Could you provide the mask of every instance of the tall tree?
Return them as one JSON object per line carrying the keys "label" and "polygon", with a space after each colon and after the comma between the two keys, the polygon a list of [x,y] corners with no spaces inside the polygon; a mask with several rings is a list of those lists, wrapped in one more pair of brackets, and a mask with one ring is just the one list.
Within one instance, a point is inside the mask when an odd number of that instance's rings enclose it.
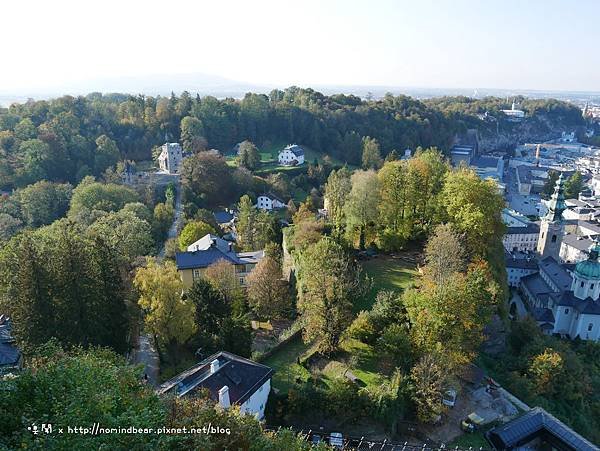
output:
{"label": "tall tree", "polygon": [[250,306],[259,318],[273,319],[281,317],[288,313],[291,308],[290,296],[287,283],[283,278],[282,270],[279,262],[275,259],[267,255],[260,261],[247,277],[246,281],[248,285],[248,301]]}
{"label": "tall tree", "polygon": [[204,137],[205,131],[202,123],[198,118],[187,116],[181,120],[181,138],[183,145],[183,149],[186,151],[195,153],[201,151],[206,150],[207,146],[206,140]]}
{"label": "tall tree", "polygon": [[338,232],[342,230],[345,222],[344,211],[344,207],[349,196],[352,187],[351,178],[351,173],[346,166],[338,170],[333,170],[330,174],[328,178],[325,190],[325,200],[329,218]]}
{"label": "tall tree", "polygon": [[195,305],[190,301],[182,297],[183,286],[174,263],[169,261],[160,264],[153,258],[147,258],[146,267],[139,268],[134,279],[134,285],[140,294],[138,302],[145,314],[144,321],[146,329],[159,338],[161,343],[172,348],[177,344],[185,342],[196,331],[195,316]]}
{"label": "tall tree", "polygon": [[358,230],[359,236],[359,247],[364,250],[367,231],[368,228],[373,226],[378,217],[378,207],[380,196],[380,187],[377,175],[373,170],[367,171],[357,171],[351,176],[352,187],[345,206],[345,212],[348,232],[353,232]]}
{"label": "tall tree", "polygon": [[362,282],[359,270],[339,244],[329,238],[322,238],[319,242],[308,247],[301,255],[299,275],[299,290],[298,309],[304,321],[304,340],[309,341],[315,340],[320,351],[327,354],[337,349],[342,334],[349,325],[352,319],[353,300],[361,294]]}
{"label": "tall tree", "polygon": [[367,136],[362,139],[362,169],[373,169],[378,170],[382,165],[383,161],[381,155],[379,143],[377,139]]}
{"label": "tall tree", "polygon": [[436,227],[433,234],[428,240],[425,249],[425,273],[436,285],[443,285],[453,274],[463,272],[466,268],[467,256],[460,236],[452,230],[451,226],[447,224],[441,224]]}
{"label": "tall tree", "polygon": [[505,205],[503,198],[499,193],[496,183],[491,180],[482,180],[472,169],[460,168],[447,174],[446,179],[441,195],[441,201],[449,221],[458,232],[464,233],[468,250],[474,255],[485,256],[488,249],[495,249],[494,245],[501,240],[505,227],[501,218],[501,212]]}
{"label": "tall tree", "polygon": [[240,143],[238,154],[238,159],[239,165],[248,169],[253,170],[259,167],[261,161],[261,157],[259,152],[256,146],[251,142],[246,140]]}

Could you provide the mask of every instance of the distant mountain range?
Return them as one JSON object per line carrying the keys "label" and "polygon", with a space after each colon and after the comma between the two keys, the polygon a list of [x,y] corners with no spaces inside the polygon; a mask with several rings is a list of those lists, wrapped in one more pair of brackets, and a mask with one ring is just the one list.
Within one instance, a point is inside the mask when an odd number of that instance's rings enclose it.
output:
{"label": "distant mountain range", "polygon": [[[169,96],[171,92],[180,93],[185,90],[193,94],[210,95],[220,98],[228,97],[241,98],[246,92],[267,93],[274,88],[282,89],[287,86],[270,86],[254,84],[202,73],[191,73],[189,74],[152,74],[139,77],[134,76],[101,78],[39,88],[12,92],[0,89],[0,105],[6,106],[13,102],[24,102],[29,98],[40,99],[57,97],[65,94],[76,95],[84,95],[91,92],[143,94]],[[555,98],[581,104],[587,102],[600,103],[600,92],[582,92],[492,89],[432,88],[385,86],[376,86],[312,85],[311,87],[328,95],[338,93],[353,94],[364,98],[370,96],[377,99],[389,92],[395,95],[404,94],[417,98],[425,98],[462,95],[472,97],[496,96],[501,97],[510,97],[521,95],[533,98]]]}

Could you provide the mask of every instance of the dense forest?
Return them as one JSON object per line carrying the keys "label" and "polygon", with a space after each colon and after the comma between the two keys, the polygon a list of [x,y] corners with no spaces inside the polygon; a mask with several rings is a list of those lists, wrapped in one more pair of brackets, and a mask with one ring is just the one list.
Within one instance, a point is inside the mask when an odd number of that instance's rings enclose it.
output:
{"label": "dense forest", "polygon": [[[291,87],[284,90],[274,90],[268,95],[248,93],[242,100],[193,96],[186,92],[168,97],[135,96],[93,93],[83,97],[66,96],[52,100],[30,101],[0,110],[0,189],[8,190],[43,180],[76,183],[88,175],[98,176],[121,160],[150,160],[153,148],[167,140],[182,142],[187,150],[214,148],[227,153],[235,143],[247,139],[260,145],[270,141],[297,142],[351,164],[360,164],[362,137],[369,136],[379,141],[383,157],[393,150],[434,146],[447,151],[455,136],[469,128],[490,128],[476,115],[486,113],[501,118],[500,109],[511,107],[506,101],[498,98],[472,99],[464,97],[446,97],[421,101],[405,96],[388,95],[378,100],[363,100],[355,96],[342,94],[326,96],[314,90]],[[580,125],[582,121],[578,107],[555,100],[520,100],[527,114],[534,117],[541,113],[570,125]]]}

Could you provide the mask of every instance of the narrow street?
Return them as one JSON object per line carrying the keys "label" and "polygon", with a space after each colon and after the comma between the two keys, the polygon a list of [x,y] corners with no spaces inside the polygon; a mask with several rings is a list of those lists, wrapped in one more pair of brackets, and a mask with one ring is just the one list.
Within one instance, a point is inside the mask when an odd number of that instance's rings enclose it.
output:
{"label": "narrow street", "polygon": [[133,364],[143,364],[145,367],[144,372],[148,377],[148,383],[154,386],[158,386],[159,364],[159,357],[155,346],[153,337],[149,334],[141,334],[138,338],[138,348],[134,351],[133,360]]}
{"label": "narrow street", "polygon": [[[137,346],[133,353],[133,364],[143,364],[145,367],[145,373],[148,377],[148,382],[153,386],[157,386],[159,381],[158,377],[159,375],[160,361],[155,342],[151,334],[142,332],[137,339]],[[176,188],[176,192],[174,213],[173,222],[167,233],[167,240],[177,236],[178,229],[182,214],[182,206],[181,185],[178,181]],[[164,242],[158,254],[158,260],[164,259],[166,241]]]}

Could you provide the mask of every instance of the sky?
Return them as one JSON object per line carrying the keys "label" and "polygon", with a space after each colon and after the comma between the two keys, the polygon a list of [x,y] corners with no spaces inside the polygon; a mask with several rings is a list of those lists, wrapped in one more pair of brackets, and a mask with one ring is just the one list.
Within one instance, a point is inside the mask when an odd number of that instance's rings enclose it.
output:
{"label": "sky", "polygon": [[278,0],[84,0],[4,1],[0,10],[0,27],[3,37],[0,68],[0,92],[14,93],[81,83],[93,91],[95,80],[102,78],[143,77],[152,74],[178,74],[203,73],[261,86],[351,85],[444,88],[483,88],[600,91],[600,0],[307,0],[298,1]]}

